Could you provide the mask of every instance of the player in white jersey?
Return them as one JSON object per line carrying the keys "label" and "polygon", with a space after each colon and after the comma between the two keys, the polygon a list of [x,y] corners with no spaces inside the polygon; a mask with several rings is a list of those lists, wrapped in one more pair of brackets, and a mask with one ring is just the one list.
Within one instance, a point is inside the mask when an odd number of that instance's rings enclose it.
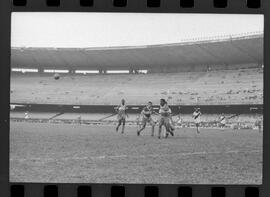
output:
{"label": "player in white jersey", "polygon": [[117,132],[122,123],[122,132],[120,133],[124,133],[126,119],[128,116],[126,112],[127,108],[126,103],[125,105],[125,101],[126,100],[122,99],[120,104],[116,109],[117,114],[118,124],[116,128],[116,130]]}
{"label": "player in white jersey", "polygon": [[155,113],[152,106],[152,102],[150,101],[149,101],[146,107],[144,107],[141,113],[142,118],[141,123],[142,121],[142,127],[137,131],[137,135],[139,136],[141,131],[144,129],[145,129],[147,123],[149,123],[150,124],[152,128],[152,132],[151,136],[154,136],[154,131],[155,123],[152,118],[152,114]]}
{"label": "player in white jersey", "polygon": [[159,115],[160,113],[159,122],[159,132],[158,137],[160,140],[161,136],[161,132],[162,126],[164,126],[166,130],[166,138],[168,135],[169,132],[172,136],[174,135],[172,127],[170,124],[171,114],[171,110],[168,106],[166,101],[164,100],[166,99],[160,99],[160,104]]}
{"label": "player in white jersey", "polygon": [[26,115],[24,117],[25,119],[29,119],[29,114],[27,110],[24,115]]}
{"label": "player in white jersey", "polygon": [[200,131],[199,127],[201,122],[201,115],[202,115],[200,111],[200,108],[196,108],[195,111],[194,111],[192,116],[194,120],[196,127],[197,133],[200,133]]}
{"label": "player in white jersey", "polygon": [[178,126],[182,127],[183,125],[182,126],[183,122],[183,117],[182,119],[180,111],[180,107],[179,105],[178,110],[179,110],[176,121],[175,121],[177,126]]}

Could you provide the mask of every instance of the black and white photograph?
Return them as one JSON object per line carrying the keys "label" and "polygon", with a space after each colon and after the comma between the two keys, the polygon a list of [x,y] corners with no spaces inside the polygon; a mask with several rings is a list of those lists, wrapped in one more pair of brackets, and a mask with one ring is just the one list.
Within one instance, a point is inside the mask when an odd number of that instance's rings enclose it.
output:
{"label": "black and white photograph", "polygon": [[263,148],[263,83],[264,63],[263,59],[264,25],[264,15],[232,14],[125,13],[110,13],[13,12],[11,23],[10,118],[10,182],[53,183],[119,183],[142,184],[262,184]]}

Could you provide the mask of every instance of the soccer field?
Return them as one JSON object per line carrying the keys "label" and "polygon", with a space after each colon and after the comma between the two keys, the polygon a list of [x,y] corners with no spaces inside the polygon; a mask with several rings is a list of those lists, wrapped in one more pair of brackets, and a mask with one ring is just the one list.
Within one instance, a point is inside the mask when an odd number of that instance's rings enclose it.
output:
{"label": "soccer field", "polygon": [[256,130],[237,130],[201,129],[201,133],[197,134],[195,129],[189,128],[176,129],[175,136],[164,139],[157,139],[157,127],[155,133],[155,137],[150,136],[151,132],[149,127],[142,131],[141,136],[136,136],[136,126],[127,126],[124,134],[117,133],[114,126],[99,125],[95,126],[91,125],[59,124],[16,122],[10,122],[10,182],[32,182],[99,183],[150,183],[199,184],[262,184],[262,145],[263,135]]}

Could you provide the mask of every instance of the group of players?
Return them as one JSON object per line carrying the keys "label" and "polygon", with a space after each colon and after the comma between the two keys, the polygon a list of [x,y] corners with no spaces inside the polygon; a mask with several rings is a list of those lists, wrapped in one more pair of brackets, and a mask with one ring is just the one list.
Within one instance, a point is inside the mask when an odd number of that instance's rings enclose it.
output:
{"label": "group of players", "polygon": [[[162,127],[165,127],[165,136],[166,138],[170,135],[174,136],[175,125],[172,116],[179,115],[177,122],[178,124],[182,124],[182,120],[179,114],[173,114],[166,100],[164,99],[160,99],[160,103],[158,113],[153,108],[152,102],[150,100],[147,104],[142,110],[140,114],[137,119],[138,128],[137,133],[138,137],[145,128],[147,123],[151,125],[151,136],[154,136],[155,125],[158,124],[158,138],[161,138]],[[118,121],[118,124],[116,130],[117,132],[122,124],[122,133],[124,133],[126,120],[128,116],[126,103],[124,99],[122,99],[120,105],[116,108],[116,112]],[[195,109],[192,115],[196,128],[197,133],[200,133],[200,127],[202,112],[201,114],[200,108],[195,108]],[[226,127],[227,120],[234,117],[239,116],[239,114],[237,114],[227,117],[222,113],[217,122],[222,130]],[[258,119],[255,123],[255,125],[261,133],[262,120]],[[155,122],[151,115],[158,115],[158,120]]]}
{"label": "group of players", "polygon": [[[140,126],[137,131],[137,133],[138,137],[145,128],[148,122],[151,126],[152,130],[151,135],[154,136],[154,128],[156,124],[157,123],[153,120],[152,115],[158,115],[158,129],[159,127],[158,134],[158,138],[160,139],[161,137],[162,127],[165,127],[166,134],[165,135],[166,138],[170,135],[174,136],[174,132],[175,128],[174,123],[172,119],[173,114],[166,100],[164,99],[160,99],[160,104],[158,112],[156,112],[153,108],[152,103],[150,100],[141,112],[140,116],[138,118],[138,125],[141,125]],[[128,117],[127,111],[127,107],[124,99],[122,99],[120,104],[116,109],[118,124],[116,128],[117,132],[122,124],[122,133],[124,133],[125,127],[126,118]],[[200,118],[202,114],[201,113],[199,108],[196,108],[194,112],[192,117],[193,117],[196,127],[197,133],[201,132],[200,131],[199,126],[201,121]],[[141,124],[139,124],[139,120],[141,117]],[[181,119],[178,120],[181,121]]]}

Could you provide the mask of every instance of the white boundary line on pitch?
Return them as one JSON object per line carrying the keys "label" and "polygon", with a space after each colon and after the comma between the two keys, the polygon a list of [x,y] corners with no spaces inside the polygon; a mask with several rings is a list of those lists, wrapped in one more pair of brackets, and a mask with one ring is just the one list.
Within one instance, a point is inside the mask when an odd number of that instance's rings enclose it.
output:
{"label": "white boundary line on pitch", "polygon": [[77,160],[85,160],[89,159],[93,160],[102,159],[106,159],[125,158],[132,158],[134,159],[139,158],[158,157],[178,156],[180,157],[187,156],[199,155],[218,154],[229,154],[248,153],[262,153],[262,150],[238,151],[240,150],[230,150],[232,151],[228,151],[222,152],[223,151],[215,152],[208,152],[204,151],[200,152],[184,153],[163,154],[158,154],[138,155],[103,155],[99,156],[79,157],[68,157],[57,159],[59,158],[14,158],[10,158],[10,161],[17,161],[21,162],[28,161],[37,161],[43,162],[58,161]]}

